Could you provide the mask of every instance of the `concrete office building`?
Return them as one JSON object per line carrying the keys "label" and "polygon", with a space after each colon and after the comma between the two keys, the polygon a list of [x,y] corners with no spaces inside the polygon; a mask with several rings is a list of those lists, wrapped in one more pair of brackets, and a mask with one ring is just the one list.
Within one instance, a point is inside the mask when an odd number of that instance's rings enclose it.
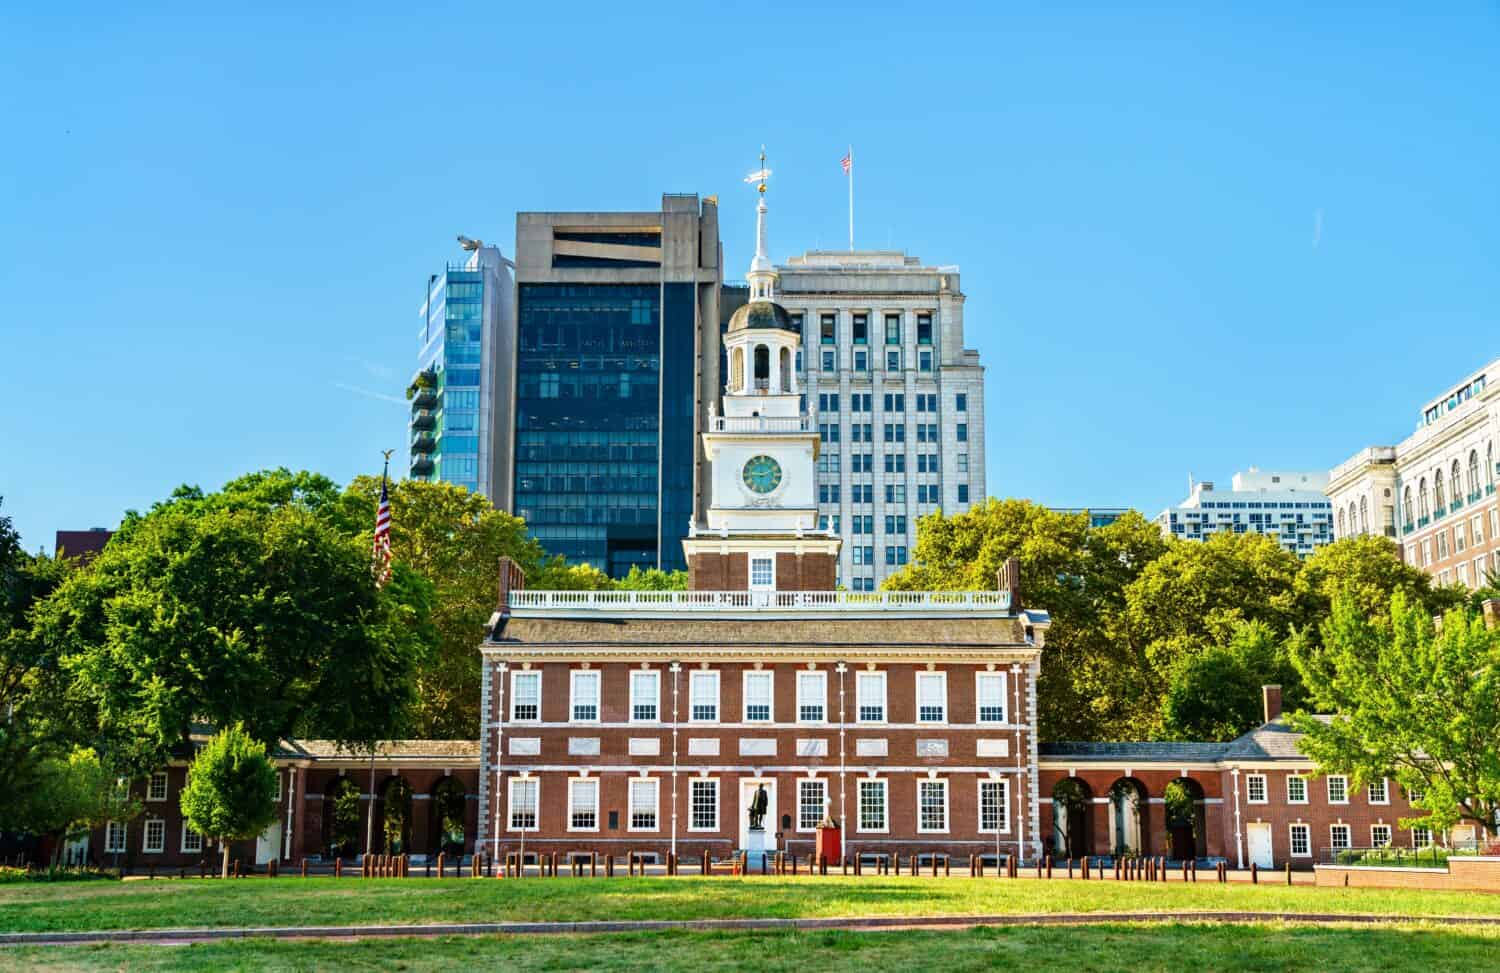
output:
{"label": "concrete office building", "polygon": [[[963,299],[957,267],[929,265],[900,251],[809,251],[778,266],[777,298],[803,339],[796,367],[810,417],[822,438],[817,467],[819,518],[844,539],[837,580],[853,591],[873,591],[883,579],[909,561],[915,548],[917,518],[940,509],[949,514],[966,511],[986,496],[984,441],[984,378],[977,351],[964,347]],[[743,303],[747,290],[726,287],[726,302]]]}
{"label": "concrete office building", "polygon": [[1489,385],[1487,375],[1500,375],[1499,358],[1421,406],[1416,431],[1396,446],[1371,446],[1331,470],[1326,491],[1336,513],[1336,535],[1342,537],[1377,532],[1398,542],[1404,561],[1428,571],[1439,583],[1462,583],[1474,588],[1484,584],[1489,573],[1500,573],[1500,504],[1496,497],[1496,482],[1500,477],[1500,383]]}
{"label": "concrete office building", "polygon": [[1303,558],[1333,540],[1332,505],[1322,493],[1328,482],[1327,474],[1312,472],[1263,472],[1252,466],[1249,471],[1234,474],[1230,491],[1216,491],[1211,481],[1193,483],[1190,496],[1182,503],[1164,510],[1156,519],[1164,534],[1186,540],[1203,540],[1213,533],[1225,532],[1274,534],[1285,548]]}
{"label": "concrete office building", "polygon": [[510,501],[511,438],[510,403],[513,395],[514,337],[515,332],[513,266],[496,247],[459,237],[470,257],[462,264],[449,264],[443,273],[432,275],[420,310],[419,367],[410,387],[410,474],[413,479],[451,482],[487,496],[496,507],[506,508]]}
{"label": "concrete office building", "polygon": [[722,276],[716,200],[668,193],[657,212],[524,212],[516,215],[517,330],[513,512],[524,518],[546,550],[621,576],[633,566],[685,569],[681,543],[691,518],[703,515],[703,459],[698,440],[714,397],[700,394],[718,387],[718,302]]}

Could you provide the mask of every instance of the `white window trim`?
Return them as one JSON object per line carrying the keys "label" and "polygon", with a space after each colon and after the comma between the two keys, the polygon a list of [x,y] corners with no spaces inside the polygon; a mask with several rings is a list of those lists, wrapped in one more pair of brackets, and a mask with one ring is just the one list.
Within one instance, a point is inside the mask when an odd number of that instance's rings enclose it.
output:
{"label": "white window trim", "polygon": [[[1329,804],[1334,805],[1345,805],[1349,804],[1349,793],[1348,780],[1347,776],[1341,775],[1331,775],[1326,778],[1326,794]],[[1344,796],[1342,800],[1335,800],[1332,795],[1332,783],[1335,779],[1343,781],[1343,790]]]}
{"label": "white window trim", "polygon": [[[1370,827],[1370,841],[1371,847],[1389,847],[1394,845],[1395,830],[1393,826],[1389,824],[1372,824]],[[1376,838],[1376,830],[1383,827],[1387,832],[1387,838],[1384,844],[1380,843]]]}
{"label": "white window trim", "polygon": [[[1289,774],[1286,779],[1287,799],[1287,804],[1300,805],[1305,805],[1309,803],[1309,784],[1308,780],[1305,776],[1294,774]],[[1303,795],[1301,800],[1293,799],[1291,795],[1291,787],[1294,780],[1302,781]]]}
{"label": "white window trim", "polygon": [[[629,691],[629,723],[638,725],[647,724],[655,725],[661,723],[662,708],[661,687],[661,670],[643,670],[637,669],[630,672]],[[638,719],[635,714],[637,703],[636,680],[648,675],[656,685],[654,694],[656,715],[655,719]]]}
{"label": "white window trim", "polygon": [[[856,723],[864,725],[885,725],[889,722],[888,687],[888,674],[883,671],[866,672],[856,672],[855,684],[856,692]],[[878,679],[881,688],[880,693],[880,698],[882,718],[878,720],[865,720],[861,714],[865,704],[864,684],[871,678]]]}
{"label": "white window trim", "polygon": [[[142,844],[141,850],[143,854],[163,854],[166,846],[166,822],[164,818],[158,817],[148,817],[143,821]],[[160,825],[159,840],[153,848],[149,842],[152,824]]]}
{"label": "white window trim", "polygon": [[[977,725],[1007,725],[1010,717],[1009,709],[1008,684],[1008,674],[1003,672],[976,671],[975,676],[975,719]],[[980,686],[987,679],[998,679],[1000,686],[1000,696],[1002,712],[1002,718],[998,720],[986,720],[981,717],[981,699]]]}
{"label": "white window trim", "polygon": [[[776,558],[774,554],[767,556],[750,553],[747,559],[747,584],[750,591],[776,591]],[[755,561],[769,561],[771,571],[769,583],[758,584],[754,582]]]}
{"label": "white window trim", "polygon": [[[1424,826],[1415,826],[1410,831],[1411,844],[1414,849],[1426,849],[1434,846],[1435,842],[1435,837],[1431,828]],[[1419,843],[1418,834],[1422,832],[1426,832],[1426,841]]]}
{"label": "white window trim", "polygon": [[[754,668],[745,670],[742,674],[742,722],[760,725],[771,725],[775,723],[775,681],[774,670],[768,669],[755,670]],[[769,682],[768,705],[768,714],[766,718],[753,720],[749,717],[748,710],[750,703],[749,685],[753,678],[763,677]]]}
{"label": "white window trim", "polygon": [[[943,671],[920,671],[915,674],[915,682],[914,689],[916,696],[916,723],[930,725],[942,725],[948,723],[949,709],[947,678],[947,673]],[[938,681],[941,686],[941,698],[942,714],[940,718],[935,720],[922,718],[921,711],[921,686],[924,681]]]}
{"label": "white window trim", "polygon": [[[950,788],[947,778],[931,778],[924,777],[918,778],[915,790],[915,798],[917,818],[917,834],[946,834],[950,832],[951,825],[950,810]],[[943,792],[943,822],[945,826],[939,829],[922,828],[922,793],[923,785],[941,784]]]}
{"label": "white window trim", "polygon": [[[720,679],[720,674],[718,670],[694,670],[689,673],[688,686],[688,709],[689,723],[702,724],[718,724],[722,709],[722,697]],[[701,679],[711,679],[714,687],[713,693],[715,717],[711,719],[698,719],[694,713],[695,703],[694,683]]]}
{"label": "white window trim", "polygon": [[[1304,823],[1293,823],[1288,826],[1289,857],[1296,858],[1311,858],[1313,855],[1311,839],[1311,825]],[[1296,851],[1296,844],[1292,837],[1297,829],[1304,829],[1306,834],[1306,851],[1300,853]]]}
{"label": "white window trim", "polygon": [[[511,675],[510,698],[510,722],[518,724],[540,724],[542,715],[542,674],[541,670],[512,670]],[[533,718],[521,719],[516,716],[516,709],[518,697],[516,690],[517,683],[523,679],[535,678],[536,682],[537,715]]]}
{"label": "white window trim", "polygon": [[[1011,830],[1011,820],[1012,816],[1009,804],[1011,796],[1010,779],[1002,778],[980,778],[976,783],[976,831],[985,834],[1009,834]],[[983,827],[983,790],[986,785],[999,786],[1001,790],[1001,800],[999,806],[1002,812],[1003,826],[997,829]]]}
{"label": "white window trim", "polygon": [[[524,831],[528,833],[540,832],[541,815],[540,780],[537,776],[530,777],[513,777],[508,780],[506,810],[506,831],[518,833]],[[518,827],[514,826],[516,805],[515,794],[517,785],[523,783],[532,785],[535,790],[534,812],[535,823],[528,827]]]}
{"label": "white window trim", "polygon": [[[796,778],[796,806],[795,831],[799,833],[815,833],[816,827],[802,827],[802,784],[807,783],[814,783],[821,784],[824,798],[830,797],[828,779],[812,776]],[[820,802],[818,806],[818,820],[822,820],[824,805]]]}
{"label": "white window trim", "polygon": [[[169,779],[167,771],[162,770],[153,772],[148,779],[145,800],[149,802],[164,802],[168,799],[169,787]],[[161,797],[153,796],[154,784],[159,778],[162,784]]]}
{"label": "white window trim", "polygon": [[[109,821],[105,823],[104,842],[104,852],[108,854],[126,853],[128,846],[128,830],[123,822]],[[118,833],[120,841],[117,845],[111,841],[111,837],[115,833],[114,829],[118,829]]]}
{"label": "white window trim", "polygon": [[[660,790],[660,779],[653,777],[629,777],[627,786],[626,831],[632,833],[659,833],[661,829]],[[649,783],[651,787],[653,797],[651,807],[656,826],[652,828],[639,828],[634,826],[634,813],[635,807],[632,803],[635,787],[642,783]]]}
{"label": "white window trim", "polygon": [[205,840],[201,834],[198,835],[198,848],[190,848],[186,840],[189,834],[198,834],[191,827],[187,821],[183,821],[181,827],[180,841],[179,848],[181,853],[190,854],[201,854],[205,846]]}
{"label": "white window trim", "polygon": [[[888,779],[883,777],[865,777],[856,779],[856,833],[863,834],[890,834],[890,792]],[[865,783],[878,783],[882,785],[882,817],[885,827],[877,829],[865,828],[863,824],[863,817],[860,812],[863,800],[859,785]]]}
{"label": "white window trim", "polygon": [[[600,831],[600,794],[602,781],[600,777],[591,777],[576,776],[568,778],[568,784],[567,831],[573,833],[595,833]],[[574,811],[585,811],[590,809],[574,805],[574,785],[581,782],[587,782],[593,784],[593,798],[592,810],[595,823],[593,827],[575,827],[573,821]]]}
{"label": "white window trim", "polygon": [[[1349,850],[1353,848],[1353,838],[1352,825],[1345,823],[1333,823],[1329,825],[1329,846],[1331,851],[1345,850]],[[1348,842],[1345,846],[1340,846],[1335,843],[1333,835],[1339,829],[1344,829],[1348,837]]]}
{"label": "white window trim", "polygon": [[[1246,800],[1248,804],[1263,805],[1269,803],[1269,785],[1268,776],[1263,773],[1248,773],[1246,777]],[[1259,779],[1261,786],[1262,798],[1257,800],[1252,797],[1251,780]]]}
{"label": "white window trim", "polygon": [[1384,795],[1384,799],[1376,800],[1370,797],[1370,787],[1374,782],[1370,782],[1366,787],[1366,792],[1367,802],[1372,805],[1383,806],[1387,806],[1391,803],[1390,796],[1391,791],[1389,780],[1385,778],[1381,778],[1381,783]]}
{"label": "white window trim", "polygon": [[[594,725],[600,723],[602,718],[602,673],[596,669],[572,669],[569,674],[569,722],[578,725]],[[577,718],[576,708],[579,701],[578,683],[592,679],[595,687],[594,700],[595,716],[591,719]]]}
{"label": "white window trim", "polygon": [[[722,790],[718,777],[693,777],[689,779],[687,790],[687,831],[695,833],[718,833],[720,829],[719,825],[722,815]],[[694,817],[693,790],[694,784],[705,783],[713,783],[715,796],[714,805],[714,825],[710,828],[695,827],[693,823]]]}
{"label": "white window trim", "polygon": [[[798,671],[795,685],[796,695],[796,723],[803,725],[827,725],[829,713],[828,686],[827,671]],[[817,692],[817,702],[823,713],[823,718],[818,720],[805,720],[802,716],[804,697],[802,688],[804,680],[814,681],[821,687]]]}

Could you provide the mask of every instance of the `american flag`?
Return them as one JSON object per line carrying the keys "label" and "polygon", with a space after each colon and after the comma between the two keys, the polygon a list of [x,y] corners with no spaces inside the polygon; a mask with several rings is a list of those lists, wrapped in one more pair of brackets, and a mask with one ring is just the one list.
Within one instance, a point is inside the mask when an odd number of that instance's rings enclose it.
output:
{"label": "american flag", "polygon": [[852,151],[843,157],[840,164],[844,173],[849,174],[852,168]]}
{"label": "american flag", "polygon": [[387,480],[383,477],[380,497],[377,511],[373,545],[373,567],[377,585],[382,585],[390,578],[392,557],[390,541],[391,509],[388,495]]}

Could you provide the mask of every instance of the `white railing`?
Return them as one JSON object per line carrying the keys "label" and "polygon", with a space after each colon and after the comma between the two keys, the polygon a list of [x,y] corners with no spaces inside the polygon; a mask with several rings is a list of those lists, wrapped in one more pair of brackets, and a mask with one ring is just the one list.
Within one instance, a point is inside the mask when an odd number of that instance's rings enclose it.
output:
{"label": "white railing", "polygon": [[887,611],[894,612],[1009,611],[1011,593],[1003,591],[896,591],[871,593],[840,591],[587,591],[525,590],[509,593],[511,609],[569,612],[725,612],[761,609],[824,612]]}
{"label": "white railing", "polygon": [[712,423],[714,431],[719,432],[795,433],[811,432],[812,426],[810,418],[805,416],[789,416],[781,417],[753,416],[751,417],[716,417]]}

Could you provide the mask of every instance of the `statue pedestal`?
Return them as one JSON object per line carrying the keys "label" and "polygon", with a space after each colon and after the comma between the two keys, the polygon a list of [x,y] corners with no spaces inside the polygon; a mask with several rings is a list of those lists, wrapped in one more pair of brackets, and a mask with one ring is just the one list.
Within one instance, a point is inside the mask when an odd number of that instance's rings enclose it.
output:
{"label": "statue pedestal", "polygon": [[761,868],[766,856],[765,845],[765,829],[749,829],[747,833],[747,844],[745,850],[746,867],[747,871],[753,869],[757,870]]}

